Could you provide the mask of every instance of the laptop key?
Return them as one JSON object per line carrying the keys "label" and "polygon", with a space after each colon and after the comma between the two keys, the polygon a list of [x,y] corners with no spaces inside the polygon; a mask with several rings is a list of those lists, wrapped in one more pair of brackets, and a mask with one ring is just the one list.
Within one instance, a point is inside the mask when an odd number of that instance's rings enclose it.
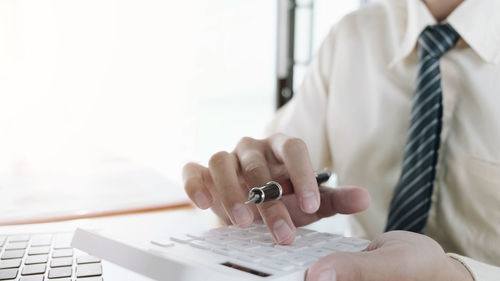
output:
{"label": "laptop key", "polygon": [[0,247],[3,246],[6,240],[6,237],[4,236],[0,236]]}
{"label": "laptop key", "polygon": [[18,269],[3,269],[1,270],[0,271],[0,280],[11,280],[16,278],[17,277]]}
{"label": "laptop key", "polygon": [[28,235],[15,235],[13,236],[9,236],[9,242],[28,242],[30,238],[30,236]]}
{"label": "laptop key", "polygon": [[13,250],[26,249],[28,243],[26,242],[10,242],[6,245],[5,250]]}
{"label": "laptop key", "polygon": [[50,263],[50,266],[53,267],[60,267],[71,266],[73,263],[73,258],[71,257],[67,257],[69,258],[53,258]]}
{"label": "laptop key", "polygon": [[81,256],[77,258],[77,264],[97,263],[99,263],[101,260],[98,258],[93,256],[87,255],[85,256]]}
{"label": "laptop key", "polygon": [[15,259],[22,258],[24,255],[25,254],[25,250],[5,250],[1,257],[2,260],[9,259]]}
{"label": "laptop key", "polygon": [[[40,275],[34,275],[26,276],[22,276],[19,281],[43,281],[44,279],[44,275],[42,274]],[[62,279],[58,279],[58,281],[62,281]]]}
{"label": "laptop key", "polygon": [[69,257],[73,256],[73,249],[60,249],[58,250],[54,250],[52,254],[53,259],[54,258],[65,257]]}
{"label": "laptop key", "polygon": [[29,252],[28,250],[28,255],[33,255],[48,254],[50,251],[50,247],[48,246],[37,246],[33,247],[34,246],[30,247]]}
{"label": "laptop key", "polygon": [[102,275],[102,268],[101,264],[94,263],[92,264],[88,264],[78,265],[76,271],[76,275],[78,278],[83,277],[99,276]]}
{"label": "laptop key", "polygon": [[35,255],[33,256],[28,256],[25,261],[26,266],[27,265],[34,264],[47,263],[48,259],[48,255]]}
{"label": "laptop key", "polygon": [[49,271],[48,278],[50,279],[54,278],[71,277],[72,273],[72,267],[60,267],[58,268],[51,268]]}
{"label": "laptop key", "polygon": [[25,265],[21,273],[21,275],[28,275],[41,274],[45,273],[46,267],[46,265],[44,264],[37,264],[33,265]]}
{"label": "laptop key", "polygon": [[0,269],[15,268],[16,268],[20,267],[22,259],[12,259],[10,260],[4,260],[0,261]]}
{"label": "laptop key", "polygon": [[36,235],[33,235],[31,241],[31,246],[50,246],[52,242],[52,235],[48,234],[40,234]]}
{"label": "laptop key", "polygon": [[53,248],[56,249],[68,249],[72,248],[70,244],[71,244],[72,235],[64,233],[65,234],[61,234],[55,235],[54,239],[54,243]]}

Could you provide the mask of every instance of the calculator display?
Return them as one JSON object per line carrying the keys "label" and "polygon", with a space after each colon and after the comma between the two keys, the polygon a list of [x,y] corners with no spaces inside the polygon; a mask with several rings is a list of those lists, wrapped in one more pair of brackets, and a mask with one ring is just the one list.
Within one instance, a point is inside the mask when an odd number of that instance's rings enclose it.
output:
{"label": "calculator display", "polygon": [[226,262],[221,264],[222,265],[229,267],[245,272],[256,275],[262,277],[268,277],[272,275],[270,274],[265,273],[252,269],[239,265],[230,262]]}

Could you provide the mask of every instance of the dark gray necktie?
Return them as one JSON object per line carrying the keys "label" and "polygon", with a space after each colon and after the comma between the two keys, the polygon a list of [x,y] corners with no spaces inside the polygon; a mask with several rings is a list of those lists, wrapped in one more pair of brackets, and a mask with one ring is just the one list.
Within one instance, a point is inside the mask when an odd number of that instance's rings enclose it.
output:
{"label": "dark gray necktie", "polygon": [[441,78],[439,66],[439,58],[454,46],[460,37],[449,24],[437,24],[439,25],[428,26],[421,34],[418,41],[419,49],[419,65],[418,76],[415,88],[411,113],[410,125],[404,157],[402,173],[396,188],[391,202],[386,231],[395,230],[405,230],[420,233],[424,232],[431,203],[431,199],[440,144],[440,137],[442,122],[442,97]]}

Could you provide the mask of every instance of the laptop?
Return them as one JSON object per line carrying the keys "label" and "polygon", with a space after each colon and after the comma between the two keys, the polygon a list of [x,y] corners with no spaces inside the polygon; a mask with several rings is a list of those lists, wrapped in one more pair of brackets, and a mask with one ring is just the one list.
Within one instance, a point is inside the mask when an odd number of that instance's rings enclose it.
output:
{"label": "laptop", "polygon": [[297,228],[296,239],[291,245],[284,246],[275,244],[266,226],[261,222],[257,222],[246,228],[240,228],[233,226],[228,226],[205,230],[201,232],[171,235],[167,233],[153,233],[148,237],[137,237],[133,240],[126,240],[108,233],[84,229],[76,229],[72,242],[72,246],[99,258],[131,270],[140,274],[156,280],[216,280],[221,281],[228,280],[268,280],[279,281],[284,280],[291,281],[304,279],[308,267],[324,256],[337,252],[356,252],[364,250],[371,241],[301,228]]}
{"label": "laptop", "polygon": [[[52,280],[63,281],[147,281],[151,279],[145,277],[81,251],[73,248],[70,244],[76,225],[74,221],[67,222],[6,226],[0,226],[0,280],[19,281],[48,281]],[[77,225],[88,225],[92,221],[88,220]]]}

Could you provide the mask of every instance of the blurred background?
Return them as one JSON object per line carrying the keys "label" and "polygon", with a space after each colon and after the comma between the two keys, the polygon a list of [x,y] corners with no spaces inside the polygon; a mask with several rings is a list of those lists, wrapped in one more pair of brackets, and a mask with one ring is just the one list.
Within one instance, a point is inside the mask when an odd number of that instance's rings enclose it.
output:
{"label": "blurred background", "polygon": [[[206,164],[211,154],[220,150],[231,150],[242,136],[262,137],[264,128],[278,106],[279,95],[283,95],[278,86],[279,59],[291,38],[293,47],[293,87],[299,83],[310,59],[331,27],[343,16],[366,2],[358,0],[215,0],[211,1],[135,0],[2,0],[0,4],[0,187],[2,204],[10,204],[13,211],[18,203],[26,204],[74,193],[82,198],[89,194],[87,175],[114,174],[113,181],[119,181],[124,170],[129,176],[138,171],[153,172],[172,183],[172,188],[181,182],[181,168],[186,161],[195,161]],[[280,36],[280,30],[290,30],[290,24],[278,15],[287,15],[287,10],[294,14],[293,38]],[[52,179],[34,190],[31,179],[39,183],[41,179]],[[81,180],[53,184],[55,180],[68,177]],[[15,201],[7,195],[24,193],[30,193]],[[103,188],[97,184],[94,189]]]}

